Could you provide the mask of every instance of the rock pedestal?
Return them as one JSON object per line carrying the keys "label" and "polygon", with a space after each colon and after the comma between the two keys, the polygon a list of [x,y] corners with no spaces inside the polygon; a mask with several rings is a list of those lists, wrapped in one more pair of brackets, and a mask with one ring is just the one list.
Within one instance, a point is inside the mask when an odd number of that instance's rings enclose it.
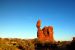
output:
{"label": "rock pedestal", "polygon": [[53,34],[53,27],[51,26],[46,26],[42,29],[40,28],[41,24],[41,20],[38,20],[36,25],[37,29],[37,37],[39,41],[46,41],[53,42],[54,41]]}

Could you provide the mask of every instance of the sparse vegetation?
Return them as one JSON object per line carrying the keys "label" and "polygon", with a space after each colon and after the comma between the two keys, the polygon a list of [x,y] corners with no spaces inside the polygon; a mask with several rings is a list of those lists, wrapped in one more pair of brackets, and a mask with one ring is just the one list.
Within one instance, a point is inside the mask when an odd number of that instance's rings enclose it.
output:
{"label": "sparse vegetation", "polygon": [[19,39],[16,38],[12,39],[4,38],[0,38],[0,50],[34,50],[34,43],[33,45],[34,41],[33,39],[31,40]]}
{"label": "sparse vegetation", "polygon": [[[0,50],[43,50],[41,49],[46,50],[71,50],[71,48],[74,48],[75,44],[75,41],[69,42],[64,41],[62,42],[54,42],[56,43],[45,42],[43,43],[39,41],[36,39],[28,39],[30,40],[21,39],[13,38],[15,39],[2,38],[0,38]],[[72,49],[72,50],[73,50],[74,49]]]}

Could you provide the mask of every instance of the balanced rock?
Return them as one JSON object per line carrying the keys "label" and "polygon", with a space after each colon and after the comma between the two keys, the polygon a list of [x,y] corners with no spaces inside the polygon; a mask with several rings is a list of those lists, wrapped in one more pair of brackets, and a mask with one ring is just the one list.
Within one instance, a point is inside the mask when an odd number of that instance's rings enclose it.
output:
{"label": "balanced rock", "polygon": [[53,34],[53,27],[51,26],[46,26],[42,29],[40,28],[41,24],[41,20],[38,20],[36,25],[37,27],[37,37],[39,41],[48,41],[53,42],[54,41]]}

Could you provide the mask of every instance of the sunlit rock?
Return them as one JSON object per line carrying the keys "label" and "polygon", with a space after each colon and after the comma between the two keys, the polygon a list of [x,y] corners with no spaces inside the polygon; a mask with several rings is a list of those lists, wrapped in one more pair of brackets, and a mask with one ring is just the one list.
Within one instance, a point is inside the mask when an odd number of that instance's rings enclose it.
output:
{"label": "sunlit rock", "polygon": [[46,26],[42,29],[40,28],[41,24],[41,20],[38,20],[36,25],[37,27],[37,37],[39,41],[45,41],[43,42],[47,41],[52,42],[54,41],[53,34],[53,27],[51,26]]}

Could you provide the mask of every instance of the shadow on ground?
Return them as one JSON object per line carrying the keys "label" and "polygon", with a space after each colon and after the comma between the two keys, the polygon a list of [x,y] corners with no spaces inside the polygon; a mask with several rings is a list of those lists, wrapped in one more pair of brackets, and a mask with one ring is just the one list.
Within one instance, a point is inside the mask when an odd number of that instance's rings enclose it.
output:
{"label": "shadow on ground", "polygon": [[75,41],[72,41],[71,43],[67,45],[59,46],[56,44],[44,43],[45,44],[40,43],[36,43],[35,46],[35,50],[75,50]]}

